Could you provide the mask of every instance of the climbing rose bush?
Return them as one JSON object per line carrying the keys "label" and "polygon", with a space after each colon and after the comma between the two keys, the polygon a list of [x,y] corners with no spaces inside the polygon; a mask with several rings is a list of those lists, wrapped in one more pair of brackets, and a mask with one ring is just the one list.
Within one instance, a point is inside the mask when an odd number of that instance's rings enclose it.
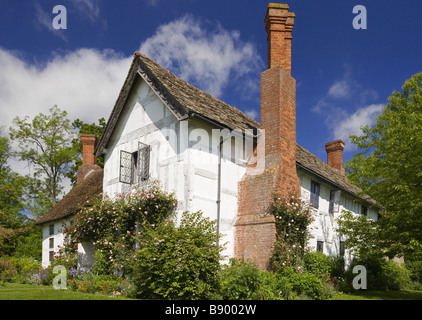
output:
{"label": "climbing rose bush", "polygon": [[114,272],[125,273],[130,272],[133,253],[137,246],[136,240],[144,225],[153,226],[167,218],[174,212],[177,202],[173,194],[164,193],[155,182],[145,188],[136,190],[130,193],[118,194],[113,198],[106,196],[86,204],[73,218],[70,226],[64,226],[65,242],[65,248],[62,254],[68,254],[75,251],[79,242],[92,242],[102,263],[102,271]]}
{"label": "climbing rose bush", "polygon": [[298,273],[301,271],[303,258],[307,244],[309,235],[308,227],[313,220],[312,213],[310,205],[299,197],[292,195],[286,198],[275,197],[268,214],[274,214],[277,234],[277,240],[274,246],[274,250],[273,255],[270,261],[271,265],[274,270],[279,270],[285,267],[294,267]]}

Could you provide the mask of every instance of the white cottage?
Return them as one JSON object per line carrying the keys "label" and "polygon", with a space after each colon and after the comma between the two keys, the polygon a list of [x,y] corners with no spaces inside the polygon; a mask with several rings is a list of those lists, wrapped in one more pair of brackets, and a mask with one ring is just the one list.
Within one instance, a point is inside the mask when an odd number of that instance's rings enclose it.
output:
{"label": "white cottage", "polygon": [[[294,192],[311,202],[315,220],[312,225],[310,246],[329,255],[344,254],[342,244],[344,240],[335,230],[335,220],[343,209],[377,218],[377,211],[372,200],[359,195],[359,189],[348,182],[344,174],[342,154],[344,143],[340,140],[326,144],[328,163],[322,161],[302,147],[296,144],[296,84],[291,74],[291,35],[295,17],[284,4],[269,4],[265,20],[268,37],[268,69],[261,74],[261,124],[252,119],[239,110],[192,86],[141,53],[135,53],[127,76],[100,141],[94,147],[95,137],[83,136],[84,160],[77,186],[37,223],[44,225],[43,239],[43,265],[48,265],[51,254],[63,240],[57,225],[70,217],[78,205],[102,192],[109,195],[131,191],[134,186],[141,186],[158,179],[165,191],[173,192],[178,200],[178,212],[200,210],[207,216],[216,221],[226,247],[223,255],[253,260],[263,269],[267,267],[275,239],[275,223],[272,217],[261,217],[276,192],[285,196]],[[81,264],[90,264],[93,250],[88,244],[80,244]],[[104,157],[104,170],[95,167],[95,155]],[[90,193],[80,192],[89,188]]]}

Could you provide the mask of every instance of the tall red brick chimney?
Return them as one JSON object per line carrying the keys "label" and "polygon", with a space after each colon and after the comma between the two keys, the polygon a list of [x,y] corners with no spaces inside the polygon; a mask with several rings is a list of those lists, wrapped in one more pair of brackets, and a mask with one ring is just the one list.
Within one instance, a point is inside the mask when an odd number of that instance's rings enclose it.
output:
{"label": "tall red brick chimney", "polygon": [[250,259],[257,263],[261,269],[267,268],[276,238],[275,221],[272,215],[262,216],[267,210],[273,199],[274,193],[284,198],[293,194],[299,195],[300,187],[296,169],[296,81],[291,75],[291,41],[295,14],[288,11],[289,5],[269,3],[265,18],[265,26],[268,36],[268,69],[261,74],[261,128],[265,133],[265,172],[260,175],[248,175],[248,171],[239,184],[239,203],[235,237],[235,257],[241,259]]}
{"label": "tall red brick chimney", "polygon": [[265,130],[265,140],[266,164],[278,168],[276,180],[276,192],[283,196],[287,196],[293,193],[298,194],[300,189],[296,169],[296,81],[291,75],[291,43],[295,14],[288,11],[289,7],[287,4],[281,4],[269,3],[265,19],[265,26],[268,36],[268,69],[261,74],[261,128]]}
{"label": "tall red brick chimney", "polygon": [[77,175],[77,185],[86,178],[93,170],[97,170],[101,168],[96,164],[96,158],[94,152],[97,141],[96,134],[82,134],[80,135],[82,146],[82,158],[83,164],[78,168]]}
{"label": "tall red brick chimney", "polygon": [[336,170],[343,175],[345,175],[345,172],[343,162],[343,151],[345,146],[345,142],[342,140],[337,140],[325,144],[327,155],[327,164],[332,168]]}

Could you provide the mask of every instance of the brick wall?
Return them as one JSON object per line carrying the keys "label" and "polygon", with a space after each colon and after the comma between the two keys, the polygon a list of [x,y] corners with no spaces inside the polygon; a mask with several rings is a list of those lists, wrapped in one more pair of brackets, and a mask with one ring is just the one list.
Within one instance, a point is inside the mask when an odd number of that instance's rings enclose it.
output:
{"label": "brick wall", "polygon": [[255,261],[261,269],[266,269],[273,250],[273,246],[276,239],[274,216],[262,215],[267,212],[275,193],[284,197],[293,193],[299,196],[300,188],[296,170],[296,83],[291,74],[291,33],[294,22],[294,14],[288,12],[288,5],[270,4],[267,10],[265,22],[268,35],[268,50],[269,68],[261,74],[261,127],[265,132],[265,141],[261,140],[257,143],[265,143],[265,160],[265,172],[258,175],[252,175],[247,173],[239,183],[239,201],[238,214],[235,226],[235,258]]}

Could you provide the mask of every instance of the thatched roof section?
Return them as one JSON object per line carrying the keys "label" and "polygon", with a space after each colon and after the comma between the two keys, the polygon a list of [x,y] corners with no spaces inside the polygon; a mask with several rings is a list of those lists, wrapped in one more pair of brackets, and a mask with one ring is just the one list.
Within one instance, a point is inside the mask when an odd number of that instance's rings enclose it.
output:
{"label": "thatched roof section", "polygon": [[103,188],[103,169],[99,169],[89,174],[83,181],[78,184],[50,210],[37,220],[36,224],[42,224],[63,219],[68,217],[75,213],[80,208],[86,205],[88,200],[89,201],[102,196]]}

